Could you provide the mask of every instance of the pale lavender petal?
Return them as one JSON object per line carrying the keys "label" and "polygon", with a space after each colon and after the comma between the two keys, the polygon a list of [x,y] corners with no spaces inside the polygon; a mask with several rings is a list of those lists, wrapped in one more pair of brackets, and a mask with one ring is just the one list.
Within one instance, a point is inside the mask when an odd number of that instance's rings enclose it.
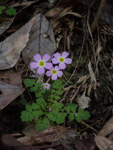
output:
{"label": "pale lavender petal", "polygon": [[57,58],[61,57],[61,54],[57,52],[57,54],[56,52],[53,56]]}
{"label": "pale lavender petal", "polygon": [[38,63],[36,62],[31,62],[30,65],[31,70],[32,69],[36,69],[38,67]]}
{"label": "pale lavender petal", "polygon": [[45,66],[46,69],[51,69],[53,67],[52,63],[46,63]]}
{"label": "pale lavender petal", "polygon": [[36,62],[37,60],[37,63],[40,59],[41,61],[41,55],[39,54],[35,54],[37,55],[33,55],[35,56],[33,57]]}
{"label": "pale lavender petal", "polygon": [[65,51],[62,53],[62,57],[66,58],[69,54],[69,53]]}
{"label": "pale lavender petal", "polygon": [[57,66],[55,66],[54,69],[59,70],[61,69]]}
{"label": "pale lavender petal", "polygon": [[60,63],[59,66],[60,69],[65,69],[66,67],[65,63]]}
{"label": "pale lavender petal", "polygon": [[63,73],[62,71],[58,71],[57,75],[58,77],[62,77]]}
{"label": "pale lavender petal", "polygon": [[44,67],[40,68],[40,67],[37,69],[37,73],[40,74],[44,74],[45,71]]}
{"label": "pale lavender petal", "polygon": [[53,64],[58,64],[59,63],[58,58],[53,58],[52,61]]}
{"label": "pale lavender petal", "polygon": [[45,86],[46,83],[41,84],[44,86]]}
{"label": "pale lavender petal", "polygon": [[52,75],[51,79],[54,80],[58,79],[57,78],[57,75],[55,74],[56,75]]}
{"label": "pale lavender petal", "polygon": [[50,88],[49,84],[48,87],[46,87],[47,90],[51,89]]}
{"label": "pale lavender petal", "polygon": [[46,76],[50,77],[52,75],[51,71],[47,71],[46,74]]}
{"label": "pale lavender petal", "polygon": [[51,56],[49,54],[45,54],[43,57],[43,59],[46,63],[50,58]]}
{"label": "pale lavender petal", "polygon": [[65,58],[65,63],[67,64],[71,64],[72,63],[72,59],[71,58],[67,58],[66,60]]}

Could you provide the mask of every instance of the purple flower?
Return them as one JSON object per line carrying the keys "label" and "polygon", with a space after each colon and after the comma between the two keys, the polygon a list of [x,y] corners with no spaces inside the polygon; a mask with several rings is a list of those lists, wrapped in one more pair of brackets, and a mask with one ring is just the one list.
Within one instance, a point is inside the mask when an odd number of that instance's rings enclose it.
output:
{"label": "purple flower", "polygon": [[43,88],[49,90],[50,88],[50,84],[46,83],[41,84],[43,85]]}
{"label": "purple flower", "polygon": [[37,71],[38,74],[44,74],[45,70],[45,67],[47,69],[51,69],[52,65],[52,63],[48,63],[46,62],[50,59],[50,55],[46,54],[43,56],[43,57],[42,59],[40,54],[35,54],[37,55],[34,55],[33,59],[37,62],[32,62],[30,63],[30,67],[31,69],[35,69],[38,68]]}
{"label": "purple flower", "polygon": [[56,66],[54,67],[48,71],[46,73],[47,76],[50,77],[50,75],[52,80],[56,80],[58,76],[59,77],[62,77],[63,73],[62,70],[61,72],[58,66]]}
{"label": "purple flower", "polygon": [[66,67],[65,63],[66,64],[71,64],[72,63],[72,59],[71,58],[67,58],[69,54],[68,52],[64,51],[61,56],[60,52],[59,54],[58,52],[53,55],[55,58],[52,58],[52,63],[55,64],[59,64],[59,68],[61,69],[65,69]]}
{"label": "purple flower", "polygon": [[51,110],[53,109],[49,108],[49,112],[53,111]]}

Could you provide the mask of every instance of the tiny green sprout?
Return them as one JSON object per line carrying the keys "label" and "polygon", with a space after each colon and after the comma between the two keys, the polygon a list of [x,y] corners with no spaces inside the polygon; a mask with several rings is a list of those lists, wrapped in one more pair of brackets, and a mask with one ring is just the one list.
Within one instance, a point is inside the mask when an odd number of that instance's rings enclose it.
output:
{"label": "tiny green sprout", "polygon": [[0,6],[0,14],[4,13],[3,12],[7,14],[7,15],[14,16],[17,14],[16,9],[12,7],[7,9],[5,6]]}

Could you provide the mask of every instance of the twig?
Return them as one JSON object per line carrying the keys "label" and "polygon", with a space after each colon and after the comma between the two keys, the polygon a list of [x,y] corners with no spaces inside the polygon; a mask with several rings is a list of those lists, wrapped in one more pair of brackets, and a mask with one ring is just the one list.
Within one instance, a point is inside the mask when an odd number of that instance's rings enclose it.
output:
{"label": "twig", "polygon": [[94,19],[91,25],[91,29],[92,33],[94,32],[99,21],[102,15],[105,5],[107,0],[101,0],[98,10]]}

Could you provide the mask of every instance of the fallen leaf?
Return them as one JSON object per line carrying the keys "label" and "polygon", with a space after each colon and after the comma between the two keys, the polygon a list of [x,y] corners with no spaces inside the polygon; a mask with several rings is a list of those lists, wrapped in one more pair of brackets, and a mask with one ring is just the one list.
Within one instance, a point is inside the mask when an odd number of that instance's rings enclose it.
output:
{"label": "fallen leaf", "polygon": [[42,54],[40,55],[48,54],[52,56],[52,54],[56,51],[56,47],[55,42],[53,31],[48,21],[43,15],[39,14],[36,17],[36,18],[31,30],[29,40],[26,46],[22,52],[23,59],[26,64],[29,64],[31,60],[32,62],[33,60],[33,56],[37,53]]}
{"label": "fallen leaf", "polygon": [[107,138],[102,136],[96,136],[95,139],[96,144],[100,150],[113,150],[113,142]]}
{"label": "fallen leaf", "polygon": [[98,134],[98,136],[106,136],[113,132],[113,117],[111,117],[103,127]]}
{"label": "fallen leaf", "polygon": [[90,77],[93,84],[94,90],[96,90],[96,77],[92,68],[91,63],[92,62],[89,62],[88,67],[90,73]]}
{"label": "fallen leaf", "polygon": [[77,99],[77,102],[80,108],[84,109],[89,107],[89,103],[91,100],[89,97],[85,96],[86,92],[86,90],[85,90],[81,97]]}
{"label": "fallen leaf", "polygon": [[89,77],[88,75],[85,75],[81,77],[77,80],[76,84],[86,81]]}
{"label": "fallen leaf", "polygon": [[23,93],[24,89],[22,86],[21,74],[20,72],[18,73],[9,73],[9,77],[7,73],[4,77],[5,81],[6,82],[0,81],[0,108],[1,110],[14,100],[14,99]]}
{"label": "fallen leaf", "polygon": [[37,146],[35,146],[25,145],[20,142],[10,135],[8,134],[4,135],[3,135],[1,139],[3,144],[6,149],[22,150],[39,150],[41,149]]}
{"label": "fallen leaf", "polygon": [[3,70],[8,69],[14,67],[18,60],[20,56],[21,51],[22,51],[29,39],[29,33],[33,24],[34,20],[34,18],[32,18],[32,20],[26,24],[21,28],[13,34],[7,38],[2,42],[0,42],[0,70]]}
{"label": "fallen leaf", "polygon": [[67,129],[61,126],[57,126],[55,127],[51,127],[45,130],[44,131],[34,135],[31,137],[31,140],[34,145],[37,144],[41,143],[54,142],[58,140],[65,134],[66,130]]}

